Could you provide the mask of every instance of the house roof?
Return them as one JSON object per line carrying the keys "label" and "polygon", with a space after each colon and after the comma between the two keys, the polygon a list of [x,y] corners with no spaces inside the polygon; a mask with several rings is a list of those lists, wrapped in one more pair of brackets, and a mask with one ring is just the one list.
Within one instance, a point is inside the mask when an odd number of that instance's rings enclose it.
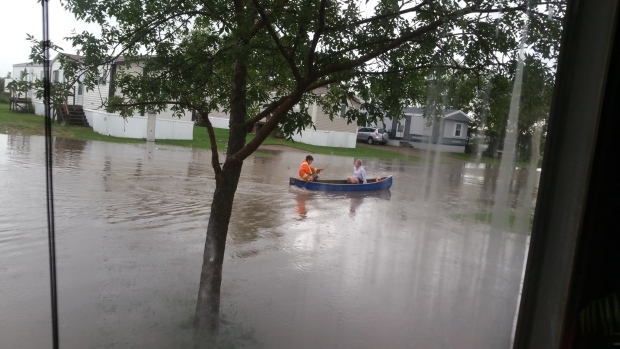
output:
{"label": "house roof", "polygon": [[61,55],[65,56],[72,60],[77,61],[81,60],[85,57],[83,56],[72,54],[60,53],[51,61],[53,62],[57,60]]}
{"label": "house roof", "polygon": [[[84,58],[84,56],[77,55],[73,54],[60,53],[50,62],[53,62],[57,60],[61,55],[63,55],[75,61],[80,60]],[[44,65],[40,63],[27,62],[23,63],[14,64],[13,67],[41,67]]]}
{"label": "house roof", "polygon": [[[471,117],[460,110],[450,109],[446,109],[444,112],[444,119],[451,120],[471,123],[473,120]],[[403,114],[421,115],[425,114],[424,113],[424,109],[416,107],[408,107],[403,110]]]}
{"label": "house roof", "polygon": [[473,120],[470,116],[459,110],[455,110],[449,111],[451,110],[446,110],[445,115],[445,119],[450,120],[465,122],[471,123]]}
{"label": "house roof", "polygon": [[13,67],[39,67],[43,65],[41,64],[35,64],[31,62],[25,62],[27,63],[22,63],[14,64]]}

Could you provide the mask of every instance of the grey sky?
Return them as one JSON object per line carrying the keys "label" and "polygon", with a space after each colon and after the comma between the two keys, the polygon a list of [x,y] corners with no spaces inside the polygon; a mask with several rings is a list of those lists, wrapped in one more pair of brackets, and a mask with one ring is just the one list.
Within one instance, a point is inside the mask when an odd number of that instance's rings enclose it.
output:
{"label": "grey sky", "polygon": [[[12,64],[28,62],[28,57],[30,53],[30,42],[26,41],[26,34],[33,34],[37,39],[42,39],[42,6],[35,0],[23,0],[19,1],[9,0],[0,0],[2,11],[0,18],[0,32],[3,33],[0,48],[0,77],[5,77],[8,71],[12,71]],[[78,22],[73,15],[62,8],[59,0],[49,0],[49,20],[50,24],[49,31],[51,40],[64,49],[68,53],[75,53],[69,44],[61,38],[69,36],[73,30],[80,31],[87,30],[98,33],[99,31],[97,25],[89,25],[83,22]]]}

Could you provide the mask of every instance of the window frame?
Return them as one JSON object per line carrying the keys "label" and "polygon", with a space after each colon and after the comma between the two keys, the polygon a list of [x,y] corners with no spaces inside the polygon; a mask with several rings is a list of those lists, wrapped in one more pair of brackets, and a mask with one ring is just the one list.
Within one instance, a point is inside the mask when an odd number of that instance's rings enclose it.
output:
{"label": "window frame", "polygon": [[[459,138],[464,138],[463,135],[463,123],[457,122],[454,124],[453,135],[454,137]],[[457,133],[458,131],[458,135]]]}

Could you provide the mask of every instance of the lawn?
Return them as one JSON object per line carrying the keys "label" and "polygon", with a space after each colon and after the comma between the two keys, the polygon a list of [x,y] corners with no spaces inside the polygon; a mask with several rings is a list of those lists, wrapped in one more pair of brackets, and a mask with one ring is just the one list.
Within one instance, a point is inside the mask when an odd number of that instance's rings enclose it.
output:
{"label": "lawn", "polygon": [[[321,154],[363,158],[380,158],[401,159],[413,161],[420,161],[420,157],[400,154],[386,150],[390,147],[383,147],[371,148],[367,147],[345,148],[318,146],[272,137],[268,137],[263,143],[263,145],[277,145],[286,146],[304,151],[313,154]],[[210,143],[206,128],[202,127],[194,127],[194,140],[161,140],[156,142],[160,144],[165,144],[210,149]],[[214,129],[217,142],[220,149],[225,149],[229,133],[227,129]],[[247,143],[254,138],[254,134],[249,134],[246,139]]]}
{"label": "lawn", "polygon": [[[268,145],[280,145],[302,150],[312,154],[322,154],[362,158],[401,159],[411,161],[421,161],[419,157],[389,151],[389,147],[368,147],[346,148],[315,146],[272,137],[268,137],[263,144]],[[0,104],[0,133],[13,134],[44,135],[44,117],[39,115],[10,112],[8,104]],[[53,123],[53,136],[85,140],[91,140],[121,143],[144,143],[145,139],[135,139],[112,137],[99,134],[95,132],[89,127],[65,126]],[[162,144],[207,149],[211,149],[206,127],[194,127],[194,140],[160,140],[155,143]],[[214,129],[218,148],[223,151],[225,149],[229,133],[227,129]],[[251,134],[247,136],[248,143],[255,137]]]}
{"label": "lawn", "polygon": [[[11,134],[45,135],[44,124],[44,117],[39,115],[32,114],[18,113],[9,110],[8,104],[0,104],[0,133]],[[60,137],[87,140],[91,140],[121,143],[144,143],[144,140],[138,139],[121,138],[106,136],[95,132],[89,127],[65,126],[54,123],[52,126],[52,135]]]}

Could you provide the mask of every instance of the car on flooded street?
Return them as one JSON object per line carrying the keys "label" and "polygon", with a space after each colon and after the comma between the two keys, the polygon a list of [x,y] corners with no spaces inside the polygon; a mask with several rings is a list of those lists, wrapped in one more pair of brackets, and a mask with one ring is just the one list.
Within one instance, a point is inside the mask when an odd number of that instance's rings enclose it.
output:
{"label": "car on flooded street", "polygon": [[388,132],[385,129],[376,127],[362,127],[358,129],[357,137],[357,141],[361,141],[370,144],[378,143],[381,144],[385,144],[388,142],[389,138]]}

